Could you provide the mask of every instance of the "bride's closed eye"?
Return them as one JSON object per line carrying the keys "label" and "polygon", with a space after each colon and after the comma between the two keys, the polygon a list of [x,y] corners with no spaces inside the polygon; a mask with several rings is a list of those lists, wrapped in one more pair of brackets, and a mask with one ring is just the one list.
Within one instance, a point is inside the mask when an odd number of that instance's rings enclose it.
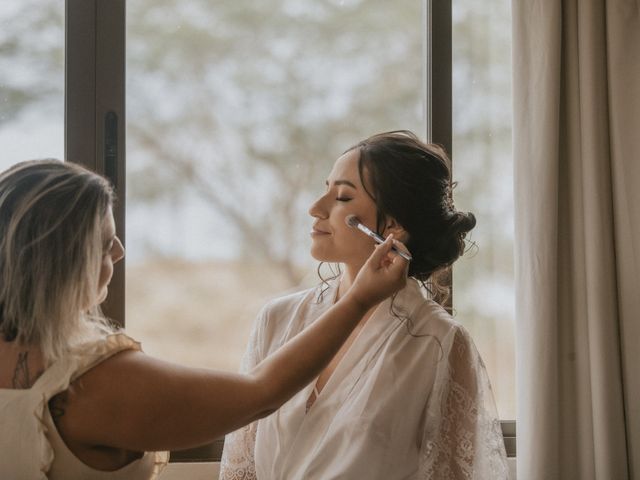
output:
{"label": "bride's closed eye", "polygon": [[352,200],[352,198],[350,197],[342,197],[338,196],[340,197],[336,197],[336,200],[342,202],[347,202]]}

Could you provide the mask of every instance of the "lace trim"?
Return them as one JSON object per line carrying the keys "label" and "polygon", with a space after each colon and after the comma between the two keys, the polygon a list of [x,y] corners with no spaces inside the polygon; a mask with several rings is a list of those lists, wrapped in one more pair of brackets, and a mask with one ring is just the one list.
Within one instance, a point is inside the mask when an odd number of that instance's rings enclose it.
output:
{"label": "lace trim", "polygon": [[428,426],[425,433],[420,471],[422,478],[444,480],[473,479],[508,479],[508,468],[500,424],[493,407],[493,396],[484,366],[468,335],[462,330],[458,330],[455,335],[448,366],[450,377],[440,399],[442,405],[429,413]]}
{"label": "lace trim", "polygon": [[436,478],[440,480],[467,479],[508,479],[508,471],[501,430],[499,421],[485,410],[479,407],[478,402],[473,399],[462,386],[454,383],[451,387],[451,391],[439,432],[433,439],[427,441],[423,451],[424,459],[421,469],[422,478]]}
{"label": "lace trim", "polygon": [[[220,466],[219,480],[257,480],[254,457],[254,452],[258,422],[254,422],[226,436]],[[265,321],[264,309],[256,320],[244,355],[241,362],[240,372],[247,373],[259,362],[262,356],[258,340]]]}
{"label": "lace trim", "polygon": [[170,453],[167,451],[161,451],[159,452],[154,452],[146,453],[154,456],[154,462],[152,471],[151,476],[149,480],[153,480],[159,477],[163,469],[165,468],[169,461]]}
{"label": "lace trim", "polygon": [[220,473],[219,480],[257,480],[254,459],[254,451],[257,429],[257,422],[256,422],[226,436],[224,449],[221,461]]}

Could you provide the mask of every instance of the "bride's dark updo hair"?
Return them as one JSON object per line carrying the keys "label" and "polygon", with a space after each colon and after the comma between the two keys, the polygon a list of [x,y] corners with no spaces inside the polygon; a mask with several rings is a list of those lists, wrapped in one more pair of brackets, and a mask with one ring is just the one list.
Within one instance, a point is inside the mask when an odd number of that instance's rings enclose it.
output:
{"label": "bride's dark updo hair", "polygon": [[402,130],[376,134],[358,143],[346,151],[359,150],[359,176],[367,192],[377,205],[377,231],[382,234],[387,219],[392,216],[409,235],[407,246],[413,257],[409,267],[409,275],[422,282],[430,281],[435,301],[443,303],[449,293],[439,284],[438,277],[442,271],[453,263],[466,251],[465,236],[477,224],[473,213],[457,211],[453,203],[450,161],[443,149],[438,146],[422,142],[410,131]]}

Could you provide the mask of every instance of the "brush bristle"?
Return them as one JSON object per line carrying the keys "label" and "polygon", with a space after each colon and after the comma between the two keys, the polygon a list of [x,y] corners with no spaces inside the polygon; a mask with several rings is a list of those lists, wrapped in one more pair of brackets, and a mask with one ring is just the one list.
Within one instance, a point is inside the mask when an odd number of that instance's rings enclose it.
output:
{"label": "brush bristle", "polygon": [[351,227],[355,228],[360,222],[357,216],[353,215],[348,215],[345,219],[346,224]]}

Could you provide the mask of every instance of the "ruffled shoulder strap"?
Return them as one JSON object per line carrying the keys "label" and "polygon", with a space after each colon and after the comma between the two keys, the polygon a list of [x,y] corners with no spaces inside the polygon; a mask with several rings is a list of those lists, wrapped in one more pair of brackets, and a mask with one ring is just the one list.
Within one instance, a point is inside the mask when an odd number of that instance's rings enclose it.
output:
{"label": "ruffled shoulder strap", "polygon": [[67,354],[56,361],[46,370],[33,386],[48,399],[60,392],[69,388],[69,384],[92,368],[114,355],[125,350],[141,350],[141,344],[123,333],[114,333],[98,339],[78,345]]}
{"label": "ruffled shoulder strap", "polygon": [[[79,345],[49,366],[28,391],[28,395],[19,408],[22,412],[22,430],[26,432],[34,432],[26,434],[27,441],[33,443],[28,453],[32,458],[29,462],[34,473],[27,478],[48,479],[47,474],[54,460],[54,451],[47,435],[48,429],[56,427],[46,421],[48,414],[47,407],[48,401],[57,394],[69,388],[70,383],[93,367],[110,357],[122,351],[131,349],[140,350],[140,344],[123,333],[116,333]],[[166,462],[166,452],[153,453],[153,460],[158,471]],[[31,411],[33,416],[29,415]]]}

